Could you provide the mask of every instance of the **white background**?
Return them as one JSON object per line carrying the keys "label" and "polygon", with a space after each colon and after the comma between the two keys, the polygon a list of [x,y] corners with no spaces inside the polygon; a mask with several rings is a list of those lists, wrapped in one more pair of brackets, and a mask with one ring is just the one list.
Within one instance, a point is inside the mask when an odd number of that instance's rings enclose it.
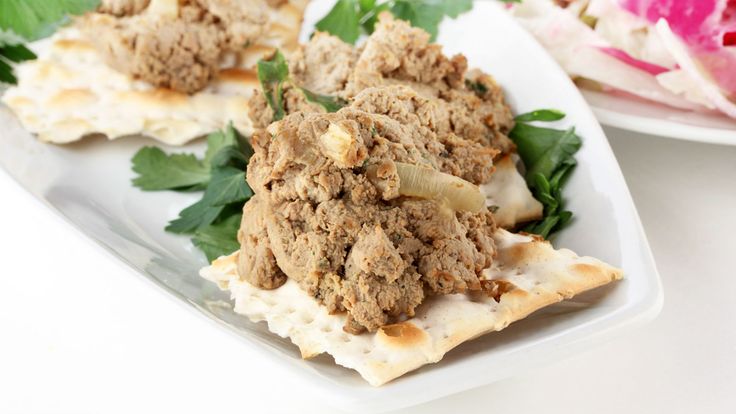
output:
{"label": "white background", "polygon": [[[92,244],[25,192],[5,174],[0,172],[0,371],[0,413],[200,413],[204,412],[251,413],[339,413],[291,390],[284,371],[268,361],[262,361],[237,338],[181,304]],[[736,409],[736,211],[736,147],[697,144],[606,129],[642,219],[662,277],[665,293],[664,310],[656,321],[587,352],[502,381],[402,411],[412,413],[538,413],[617,413],[621,412],[730,413]]]}

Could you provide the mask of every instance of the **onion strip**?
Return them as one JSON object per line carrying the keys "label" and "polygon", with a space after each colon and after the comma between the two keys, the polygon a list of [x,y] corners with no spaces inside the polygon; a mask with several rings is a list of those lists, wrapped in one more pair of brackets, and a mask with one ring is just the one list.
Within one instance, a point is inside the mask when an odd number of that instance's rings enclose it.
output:
{"label": "onion strip", "polygon": [[440,172],[433,169],[400,162],[396,162],[397,173],[400,179],[399,194],[403,195],[436,200],[444,202],[455,211],[461,211],[480,212],[485,206],[485,198],[478,186],[453,175]]}
{"label": "onion strip", "polygon": [[178,0],[151,0],[150,4],[146,9],[146,13],[152,16],[161,17],[173,18],[177,18],[179,14],[179,4]]}

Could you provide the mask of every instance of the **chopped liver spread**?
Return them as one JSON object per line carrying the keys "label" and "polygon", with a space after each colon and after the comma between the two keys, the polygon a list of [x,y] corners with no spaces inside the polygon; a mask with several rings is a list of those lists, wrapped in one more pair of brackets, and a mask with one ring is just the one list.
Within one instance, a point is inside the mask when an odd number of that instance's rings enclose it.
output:
{"label": "chopped liver spread", "polygon": [[[494,151],[454,135],[452,140],[439,140],[431,124],[422,122],[417,115],[403,119],[380,107],[381,102],[393,102],[399,115],[408,104],[419,108],[425,101],[405,86],[395,85],[367,89],[355,96],[354,102],[336,113],[296,112],[258,132],[251,138],[256,152],[248,165],[247,179],[257,195],[246,204],[239,236],[241,244],[239,274],[253,285],[268,289],[277,288],[289,277],[333,312],[346,311],[348,316],[344,329],[349,332],[374,331],[404,315],[412,316],[416,307],[428,296],[481,290],[480,273],[492,263],[495,249],[491,236],[495,228],[492,215],[484,206],[479,212],[453,211],[444,201],[401,196],[397,162],[440,171],[475,171],[471,177],[490,175]],[[454,148],[472,148],[482,154],[468,161],[465,151]]]}
{"label": "chopped liver spread", "polygon": [[273,1],[259,0],[242,0],[238,1],[222,0],[165,0],[157,2],[153,0],[104,0],[95,15],[87,16],[83,28],[111,66],[137,79],[143,80],[157,87],[169,88],[184,93],[193,93],[203,89],[218,72],[222,60],[227,53],[237,51],[256,41],[263,35],[268,19],[267,11]]}
{"label": "chopped liver spread", "polygon": [[480,275],[492,263],[496,249],[491,236],[495,230],[493,215],[485,206],[464,210],[448,199],[406,190],[412,181],[402,171],[420,171],[450,186],[487,183],[494,171],[493,158],[514,148],[506,134],[514,124],[501,90],[491,77],[478,71],[467,72],[464,56],[444,57],[439,46],[430,44],[428,34],[383,15],[376,30],[363,47],[355,48],[320,32],[290,60],[292,84],[347,100],[349,104],[333,114],[306,100],[299,88],[287,85],[283,95],[287,116],[272,124],[273,113],[260,93],[251,100],[251,115],[258,129],[251,139],[255,152],[248,165],[247,178],[256,195],[246,204],[238,237],[241,244],[238,269],[241,278],[260,288],[275,289],[291,278],[331,312],[347,312],[344,330],[357,335],[414,315],[415,309],[429,296],[484,290]]}
{"label": "chopped liver spread", "polygon": [[138,14],[148,7],[150,0],[102,0],[98,8],[98,12],[109,14],[116,16],[126,16]]}
{"label": "chopped liver spread", "polygon": [[[499,151],[499,155],[511,152],[514,147],[507,134],[513,126],[513,118],[500,88],[491,76],[476,70],[467,71],[467,61],[463,55],[448,57],[442,53],[441,46],[430,43],[430,36],[425,32],[384,14],[380,18],[375,31],[364,45],[356,48],[326,33],[316,33],[306,45],[292,55],[289,64],[291,77],[295,84],[321,94],[334,95],[350,101],[368,87],[399,85],[408,86],[425,103],[424,115],[432,117],[424,120],[430,123],[441,137],[455,135]],[[255,94],[251,101],[251,117],[256,127],[265,128],[272,120],[273,114],[262,94]],[[321,111],[320,107],[306,101],[297,88],[286,88],[285,103],[287,113],[302,111]],[[393,111],[389,103],[379,103],[385,110]]]}

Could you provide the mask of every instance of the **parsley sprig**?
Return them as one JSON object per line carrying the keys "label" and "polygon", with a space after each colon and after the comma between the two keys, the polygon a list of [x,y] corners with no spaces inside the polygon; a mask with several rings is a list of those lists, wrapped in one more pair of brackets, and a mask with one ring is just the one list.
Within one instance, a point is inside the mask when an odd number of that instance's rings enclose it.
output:
{"label": "parsley sprig", "polygon": [[300,90],[308,101],[320,105],[328,112],[336,112],[348,103],[342,98],[319,94],[294,84],[289,75],[289,67],[282,53],[278,49],[271,58],[259,60],[257,64],[258,74],[258,78],[269,106],[273,112],[273,121],[277,121],[282,119],[286,115],[283,96],[285,88],[289,84]]}
{"label": "parsley sprig", "polygon": [[208,146],[204,157],[200,159],[193,154],[166,154],[158,147],[144,147],[135,154],[132,160],[133,169],[138,175],[133,181],[133,185],[147,191],[173,190],[178,191],[204,191],[201,199],[180,212],[178,218],[170,222],[166,230],[174,233],[191,235],[193,244],[204,252],[209,261],[238,249],[237,235],[244,203],[254,195],[245,178],[247,164],[253,153],[250,143],[230,124],[225,130],[210,134],[207,139]]}
{"label": "parsley sprig", "polygon": [[[190,153],[180,153],[168,154],[158,147],[143,147],[132,157],[132,170],[138,174],[132,181],[133,185],[145,191],[173,190],[182,192],[203,191],[202,199],[179,212],[179,217],[171,221],[166,228],[168,232],[191,235],[194,245],[203,251],[209,261],[238,250],[237,233],[242,216],[243,205],[254,195],[245,178],[248,163],[254,152],[248,141],[230,124],[225,130],[208,135],[206,153],[201,159]],[[274,121],[285,117],[283,93],[287,84],[292,85],[302,91],[307,100],[322,105],[327,111],[335,112],[347,103],[340,98],[317,94],[293,84],[289,76],[289,69],[284,57],[278,50],[272,57],[258,62],[258,77],[267,101],[274,113]]]}
{"label": "parsley sprig", "polygon": [[374,30],[378,15],[385,10],[392,13],[396,18],[407,21],[413,26],[421,28],[430,33],[432,40],[436,39],[439,24],[445,16],[455,18],[462,13],[472,9],[472,0],[387,0],[383,1],[371,0],[339,0],[328,14],[315,25],[318,30],[327,32],[338,37],[347,43],[354,44],[362,33],[371,34]]}
{"label": "parsley sprig", "polygon": [[70,15],[78,15],[96,8],[100,0],[0,0],[0,83],[16,84],[17,79],[13,72],[12,64],[34,59],[36,58],[35,54],[24,45],[24,43],[37,40],[50,35],[61,25],[65,23]]}
{"label": "parsley sprig", "polygon": [[562,189],[576,163],[574,155],[580,148],[582,144],[580,137],[575,133],[574,127],[565,130],[536,126],[530,123],[535,122],[551,122],[558,121],[564,118],[565,114],[558,110],[544,109],[520,115],[515,118],[516,124],[508,136],[516,143],[518,152],[526,168],[525,179],[533,194],[544,206],[544,214],[542,219],[527,224],[522,230],[531,233],[538,234],[546,238],[551,234],[561,229],[569,223],[572,217],[572,213],[564,209],[564,200],[562,196]]}

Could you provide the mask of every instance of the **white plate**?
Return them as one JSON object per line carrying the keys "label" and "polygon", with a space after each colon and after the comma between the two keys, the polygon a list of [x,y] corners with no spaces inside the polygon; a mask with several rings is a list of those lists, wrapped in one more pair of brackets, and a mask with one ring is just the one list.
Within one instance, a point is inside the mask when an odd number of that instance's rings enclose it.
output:
{"label": "white plate", "polygon": [[[296,382],[298,392],[307,392],[348,411],[379,411],[407,406],[485,384],[584,349],[626,327],[649,320],[657,314],[663,301],[658,275],[636,211],[620,169],[597,121],[574,85],[538,44],[493,2],[477,2],[473,13],[442,25],[440,40],[450,53],[465,51],[471,64],[491,72],[506,89],[509,101],[518,113],[539,108],[559,108],[569,114],[565,125],[574,124],[585,143],[577,157],[579,164],[566,189],[569,208],[577,214],[574,223],[556,239],[557,246],[568,247],[581,254],[594,256],[625,269],[627,279],[541,311],[499,333],[489,334],[452,350],[442,362],[423,368],[380,388],[372,388],[352,371],[336,366],[328,356],[305,362],[289,341],[270,334],[263,323],[255,324],[232,312],[227,295],[197,275],[205,260],[186,238],[165,233],[162,228],[185,206],[195,200],[198,195],[167,192],[145,193],[131,187],[130,159],[137,149],[152,142],[138,137],[111,142],[98,138],[67,146],[44,145],[25,132],[6,108],[0,108],[0,165],[33,194],[129,266],[212,319],[242,335],[244,346],[253,347],[275,363],[291,366],[290,383]],[[319,1],[308,10],[308,21],[313,21],[330,5]],[[203,151],[201,142],[187,146],[187,150]],[[200,362],[211,352],[203,351]]]}
{"label": "white plate", "polygon": [[651,102],[633,97],[610,94],[582,89],[582,93],[602,124],[632,131],[678,139],[709,143],[736,145],[736,120],[719,113],[702,113],[672,108],[655,102]]}

